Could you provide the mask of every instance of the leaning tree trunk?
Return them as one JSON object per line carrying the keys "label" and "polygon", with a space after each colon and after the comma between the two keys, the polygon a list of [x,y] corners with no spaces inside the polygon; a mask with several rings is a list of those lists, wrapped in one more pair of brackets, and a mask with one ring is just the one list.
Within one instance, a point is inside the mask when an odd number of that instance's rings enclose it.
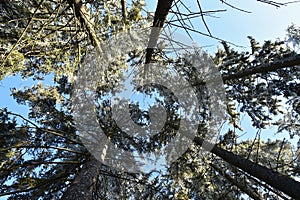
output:
{"label": "leaning tree trunk", "polygon": [[91,40],[93,45],[97,48],[97,50],[101,51],[100,41],[96,34],[96,32],[90,20],[90,14],[87,9],[82,0],[67,0],[68,3],[73,10],[76,17],[79,21],[82,26],[85,27],[90,39]]}
{"label": "leaning tree trunk", "polygon": [[262,200],[264,199],[260,193],[249,186],[247,182],[237,179],[233,177],[232,177],[223,170],[215,165],[216,164],[210,164],[210,166],[211,166],[219,173],[231,183],[237,187],[237,188],[245,193],[250,197],[255,200]]}
{"label": "leaning tree trunk", "polygon": [[[86,162],[83,167],[70,185],[64,193],[61,200],[91,200],[93,195],[93,188],[96,183],[100,171],[101,163],[92,156]],[[100,42],[99,38],[97,37],[96,32],[90,20],[90,14],[87,9],[82,0],[66,0],[67,2],[73,10],[76,17],[79,21],[82,26],[85,27],[90,39],[97,50],[101,51]]]}
{"label": "leaning tree trunk", "polygon": [[79,173],[64,193],[62,197],[62,200],[91,200],[93,195],[93,189],[96,183],[98,176],[100,172],[101,163],[93,157],[91,157],[84,165],[82,169],[81,169]]}
{"label": "leaning tree trunk", "polygon": [[158,1],[155,13],[152,27],[154,27],[151,31],[149,40],[148,47],[146,51],[146,59],[145,64],[149,64],[151,62],[151,58],[155,47],[159,37],[160,33],[161,30],[164,25],[165,21],[174,0],[158,0]]}
{"label": "leaning tree trunk", "polygon": [[[237,167],[250,175],[255,177],[273,187],[283,192],[294,199],[300,200],[300,183],[289,177],[281,174],[251,161],[234,154],[219,147],[215,146],[210,150],[212,153],[221,158],[225,161]],[[193,140],[197,145],[202,146],[204,140],[198,137]],[[205,148],[205,144],[203,147]]]}

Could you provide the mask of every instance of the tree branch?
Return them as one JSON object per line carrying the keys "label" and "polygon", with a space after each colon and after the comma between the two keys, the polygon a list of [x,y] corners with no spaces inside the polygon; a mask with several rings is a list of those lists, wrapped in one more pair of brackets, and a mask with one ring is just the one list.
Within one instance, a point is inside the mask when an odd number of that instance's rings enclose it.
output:
{"label": "tree branch", "polygon": [[256,200],[260,200],[264,199],[258,191],[253,190],[253,188],[249,187],[245,181],[243,182],[237,179],[232,177],[223,170],[215,165],[216,164],[210,164],[213,168],[225,178],[231,183],[241,190],[241,191],[245,192],[248,196]]}
{"label": "tree branch", "polygon": [[[233,154],[233,153],[223,149],[214,145],[213,149],[207,149],[217,156],[221,158],[225,161],[237,167],[247,173],[257,178],[271,186],[283,192],[289,196],[295,199],[299,199],[300,195],[300,183],[289,177],[281,174],[263,166],[246,159],[238,155]],[[199,137],[194,137],[194,141],[196,144],[205,148],[206,145],[202,146],[204,142],[208,144],[210,143],[206,141]],[[214,144],[210,144],[210,146]]]}
{"label": "tree branch", "polygon": [[126,4],[126,0],[121,0],[122,12],[123,21],[126,25],[127,17]]}
{"label": "tree branch", "polygon": [[96,32],[90,20],[90,15],[86,8],[81,0],[67,0],[68,4],[71,6],[75,13],[75,15],[79,21],[80,21],[81,25],[85,27],[94,46],[98,48],[99,51],[101,51],[100,41],[99,40],[96,34]]}
{"label": "tree branch", "polygon": [[149,64],[151,62],[151,58],[154,50],[154,48],[158,40],[160,32],[166,20],[166,18],[168,14],[174,0],[158,0],[158,1],[154,17],[153,26],[154,28],[151,29],[150,37],[147,50],[146,51],[146,59],[145,64]]}
{"label": "tree branch", "polygon": [[223,81],[226,81],[241,78],[255,74],[260,73],[264,74],[265,73],[271,72],[276,70],[288,67],[300,65],[300,54],[299,53],[298,55],[288,58],[281,60],[274,61],[274,62],[263,65],[261,65],[255,68],[251,69],[247,69],[241,72],[236,73],[227,75],[223,75]]}

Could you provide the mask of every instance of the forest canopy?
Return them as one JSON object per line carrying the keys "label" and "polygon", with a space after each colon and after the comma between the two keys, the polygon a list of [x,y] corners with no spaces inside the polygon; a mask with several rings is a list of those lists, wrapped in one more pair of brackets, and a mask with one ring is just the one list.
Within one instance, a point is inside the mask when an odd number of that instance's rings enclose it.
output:
{"label": "forest canopy", "polygon": [[[249,48],[242,48],[237,44],[215,36],[206,20],[230,9],[243,13],[248,11],[223,0],[224,9],[205,10],[200,1],[193,1],[197,11],[192,10],[188,1],[157,0],[155,10],[147,11],[146,2],[141,0],[127,1],[103,0],[37,0],[29,1],[9,0],[0,2],[0,81],[14,77],[33,80],[29,87],[18,88],[18,83],[13,83],[10,92],[15,102],[28,108],[28,112],[16,112],[5,106],[0,109],[0,197],[7,199],[299,199],[300,195],[300,123],[300,57],[299,53],[300,29],[296,23],[287,27],[285,39],[271,39],[261,42],[256,40],[254,36],[248,36]],[[118,92],[116,88],[124,78],[138,66],[149,66],[157,64],[173,71],[168,75],[180,74],[184,81],[193,87],[194,96],[186,93],[185,100],[189,106],[196,97],[197,123],[183,128],[195,133],[190,145],[177,148],[185,148],[181,155],[163,168],[154,168],[146,172],[132,173],[100,162],[81,138],[77,117],[84,114],[74,112],[74,102],[80,94],[76,83],[87,61],[102,53],[105,45],[124,33],[130,33],[136,30],[150,30],[142,36],[150,46],[141,49],[136,42],[127,52],[114,53],[112,58],[100,59],[100,63],[110,61],[108,67],[102,71],[95,68],[87,68],[86,74],[99,75],[93,93],[94,103],[92,109],[96,114],[97,128],[91,126],[92,118],[82,117],[80,123],[91,130],[101,129],[107,138],[118,148],[136,155],[143,155],[151,151],[161,151],[178,133],[184,124],[183,113],[191,117],[192,106],[185,108],[170,88],[156,84],[137,87],[139,97],[128,105],[129,113],[127,117],[119,116],[120,120],[131,119],[135,127],[161,128],[148,138],[128,133],[120,127],[114,114],[113,101],[109,98]],[[198,55],[217,69],[216,76],[222,81],[222,87],[213,88],[223,91],[224,97],[220,103],[224,117],[213,144],[206,141],[216,116],[212,114],[210,100],[212,90],[207,77],[203,77],[203,72],[193,65]],[[183,54],[175,54],[179,49],[166,49],[160,38],[177,31],[189,38],[194,34],[220,42],[217,51],[209,54],[200,46],[185,50]],[[297,2],[286,2],[258,0],[257,4],[264,4],[278,8],[297,5]],[[196,20],[202,23],[204,31],[199,31]],[[89,88],[82,85],[84,94],[88,95]],[[158,74],[165,75],[165,69],[158,68]],[[144,67],[142,72],[150,72],[151,68]],[[250,131],[251,139],[242,136]],[[161,124],[162,115],[166,124]],[[51,82],[46,81],[50,76]]]}

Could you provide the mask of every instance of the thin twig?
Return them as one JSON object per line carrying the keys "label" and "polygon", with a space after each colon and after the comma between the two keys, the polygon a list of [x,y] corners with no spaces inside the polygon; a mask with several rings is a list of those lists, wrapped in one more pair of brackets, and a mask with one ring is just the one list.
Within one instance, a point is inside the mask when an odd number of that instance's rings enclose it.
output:
{"label": "thin twig", "polygon": [[230,7],[234,9],[238,10],[242,12],[248,13],[252,13],[252,12],[242,9],[232,5],[233,4],[230,4],[226,2],[224,1],[226,0],[220,0],[221,2]]}
{"label": "thin twig", "polygon": [[284,146],[285,142],[285,138],[284,138],[281,144],[280,149],[278,153],[278,155],[276,161],[276,166],[275,170],[277,171],[278,169],[280,156]]}
{"label": "thin twig", "polygon": [[201,18],[206,28],[206,29],[211,37],[212,37],[212,35],[206,22],[204,18],[203,13],[200,2],[200,0],[197,0],[197,3],[201,14]]}
{"label": "thin twig", "polygon": [[[210,36],[209,34],[205,33],[202,32],[197,30],[186,27],[183,27],[179,25],[173,23],[165,22],[171,25],[172,26],[174,26],[179,28],[183,28],[188,30],[202,35],[205,36],[209,37],[213,39],[217,39],[216,40],[221,42],[225,40],[222,39],[214,36]],[[237,47],[239,47],[243,48],[243,46],[235,44],[231,42],[225,41],[227,43],[233,45]]]}
{"label": "thin twig", "polygon": [[15,44],[11,49],[7,55],[5,57],[1,66],[2,68],[5,64],[5,63],[10,55],[20,42],[21,40],[22,39],[29,28],[30,25],[33,21],[35,15],[40,7],[44,1],[45,0],[43,0],[39,3],[38,7],[37,7],[32,15],[32,16],[26,26],[21,35]]}

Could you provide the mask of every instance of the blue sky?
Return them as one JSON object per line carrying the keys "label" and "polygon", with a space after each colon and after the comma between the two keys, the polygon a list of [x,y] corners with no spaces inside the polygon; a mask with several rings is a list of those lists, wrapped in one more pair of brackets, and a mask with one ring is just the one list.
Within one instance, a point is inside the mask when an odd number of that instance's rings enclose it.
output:
{"label": "blue sky", "polygon": [[[296,4],[291,4],[288,6],[284,6],[279,9],[269,5],[252,0],[242,1],[225,1],[231,3],[236,6],[245,10],[252,12],[253,13],[246,13],[236,10],[232,9],[216,0],[202,2],[209,2],[209,4],[215,4],[212,2],[218,2],[216,7],[221,9],[222,8],[226,8],[227,12],[217,14],[221,18],[208,18],[207,23],[210,28],[211,26],[211,32],[218,37],[227,40],[236,44],[245,46],[249,44],[246,36],[250,35],[251,36],[260,41],[278,38],[279,37],[284,37],[286,28],[292,23],[300,25],[300,3]],[[209,10],[215,6],[212,5],[207,5],[207,9]]]}
{"label": "blue sky", "polygon": [[[243,1],[237,0],[226,1],[226,2],[244,10],[251,12],[250,14],[233,9],[217,0],[203,0],[201,2],[203,11],[220,10],[226,9],[226,12],[217,13],[212,17],[205,17],[206,22],[213,36],[226,40],[235,44],[247,47],[250,43],[246,36],[252,36],[259,41],[261,41],[285,37],[285,31],[289,25],[293,23],[299,26],[300,24],[300,3],[295,3],[279,8],[263,3],[252,0]],[[193,38],[200,46],[214,45],[211,47],[205,47],[203,48],[210,52],[215,51],[218,42],[213,39],[195,34],[194,33]],[[185,3],[193,11],[197,11],[198,8],[195,0],[186,0]],[[205,32],[203,24],[200,18],[198,18],[192,23],[195,23],[195,29]],[[147,0],[149,11],[155,10],[156,5],[156,1]],[[279,1],[283,3],[288,1]],[[182,5],[180,9],[184,10]]]}
{"label": "blue sky", "polygon": [[[213,36],[223,39],[234,44],[242,47],[237,49],[247,51],[250,46],[247,36],[251,36],[261,43],[267,40],[285,39],[286,34],[286,30],[292,23],[300,27],[300,2],[277,8],[273,6],[253,0],[242,1],[238,0],[225,1],[241,9],[251,12],[251,13],[242,12],[238,10],[233,9],[217,0],[201,0],[201,6],[203,11],[220,10],[226,9],[226,12],[220,12],[215,14],[214,17],[205,17],[205,20]],[[220,45],[219,41],[197,34],[192,34],[193,40],[206,51],[209,53],[214,53]],[[242,116],[241,126],[245,129],[242,131],[238,131],[238,135],[243,135],[242,140],[254,138],[257,131],[252,125],[248,116]],[[270,128],[261,131],[261,138],[265,139],[269,138],[273,140],[285,138],[289,140],[289,136],[288,132],[276,134],[276,127],[268,127]],[[201,19],[198,18],[192,22],[197,30],[207,33]],[[195,0],[186,0],[185,3],[191,11],[199,11]],[[156,1],[147,0],[148,8],[151,11],[155,10],[156,5]],[[290,141],[296,144],[300,138],[294,136],[294,139]],[[223,131],[226,131],[229,127],[225,126]],[[289,1],[279,1],[283,3]],[[180,9],[185,10],[181,6]]]}

